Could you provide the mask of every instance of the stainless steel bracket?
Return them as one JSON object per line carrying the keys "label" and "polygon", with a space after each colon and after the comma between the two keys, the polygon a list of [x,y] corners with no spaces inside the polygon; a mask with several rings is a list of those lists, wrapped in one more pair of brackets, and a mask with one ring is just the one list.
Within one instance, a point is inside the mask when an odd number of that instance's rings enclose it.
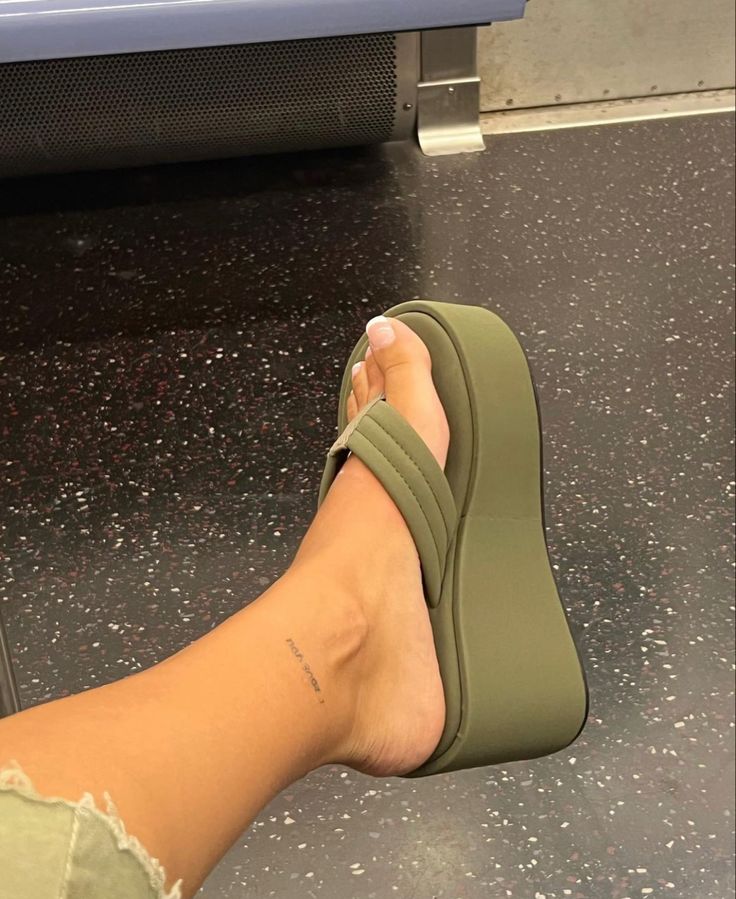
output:
{"label": "stainless steel bracket", "polygon": [[424,31],[421,36],[421,79],[418,86],[417,130],[420,147],[429,156],[482,151],[485,147],[480,125],[480,78],[477,71],[477,29],[472,27]]}
{"label": "stainless steel bracket", "polygon": [[12,665],[9,643],[0,613],[0,718],[10,715],[20,710],[20,702]]}

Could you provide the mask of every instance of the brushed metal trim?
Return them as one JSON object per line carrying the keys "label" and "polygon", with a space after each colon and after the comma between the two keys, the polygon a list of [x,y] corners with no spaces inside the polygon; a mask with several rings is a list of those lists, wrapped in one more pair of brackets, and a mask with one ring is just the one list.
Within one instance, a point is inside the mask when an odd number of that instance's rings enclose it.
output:
{"label": "brushed metal trim", "polygon": [[481,127],[483,134],[516,133],[566,128],[583,127],[694,115],[730,112],[736,108],[736,92],[731,88],[722,90],[697,92],[609,101],[486,113],[481,115]]}
{"label": "brushed metal trim", "polygon": [[421,80],[418,87],[418,139],[422,151],[429,156],[482,151],[485,147],[479,123],[480,78],[477,72],[477,27],[423,31],[421,50]]}
{"label": "brushed metal trim", "polygon": [[13,714],[20,711],[21,706],[13,669],[9,643],[0,613],[0,718]]}
{"label": "brushed metal trim", "polygon": [[394,128],[390,140],[405,140],[413,137],[417,120],[417,99],[420,68],[420,45],[421,37],[419,32],[403,32],[395,35],[396,45],[396,80],[397,90]]}

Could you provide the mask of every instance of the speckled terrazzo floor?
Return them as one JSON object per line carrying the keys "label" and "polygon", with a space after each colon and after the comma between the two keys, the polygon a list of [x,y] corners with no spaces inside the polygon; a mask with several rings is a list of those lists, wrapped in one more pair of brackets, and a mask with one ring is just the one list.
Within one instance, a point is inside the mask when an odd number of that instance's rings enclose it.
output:
{"label": "speckled terrazzo floor", "polygon": [[499,311],[520,334],[536,374],[544,417],[549,539],[559,583],[588,671],[592,702],[589,726],[573,748],[544,760],[414,781],[370,779],[339,768],[322,769],[278,798],[226,857],[202,890],[203,899],[251,898],[398,899],[621,899],[656,895],[676,899],[725,899],[733,894],[732,565],[733,119],[717,116],[496,138],[485,155],[428,160],[408,146],[0,184],[0,259],[3,560],[0,594],[25,705],[121,677],[165,657],[254,597],[286,566],[312,513],[324,450],[332,437],[336,389],[344,358],[367,317],[399,299],[422,295],[481,304]]}

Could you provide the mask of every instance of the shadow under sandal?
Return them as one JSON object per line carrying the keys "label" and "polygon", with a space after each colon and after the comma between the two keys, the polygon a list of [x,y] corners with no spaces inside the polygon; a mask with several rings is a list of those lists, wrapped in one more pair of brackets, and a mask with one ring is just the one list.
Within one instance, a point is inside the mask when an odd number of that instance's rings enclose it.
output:
{"label": "shadow under sandal", "polygon": [[514,334],[499,317],[482,308],[417,300],[398,305],[384,314],[403,320],[423,341],[431,354],[433,379],[449,423],[451,439],[444,473],[416,431],[383,397],[371,402],[348,425],[346,410],[352,364],[364,358],[368,338],[359,340],[347,365],[341,389],[338,424],[341,435],[330,451],[320,490],[320,504],[349,453],[357,455],[383,485],[403,515],[417,547],[446,702],[444,732],[431,758],[408,776],[418,776],[543,756],[568,746],[580,733],[587,717],[588,695],[583,669],[556,589],[546,546],[543,516],[540,424],[535,392],[526,358]]}

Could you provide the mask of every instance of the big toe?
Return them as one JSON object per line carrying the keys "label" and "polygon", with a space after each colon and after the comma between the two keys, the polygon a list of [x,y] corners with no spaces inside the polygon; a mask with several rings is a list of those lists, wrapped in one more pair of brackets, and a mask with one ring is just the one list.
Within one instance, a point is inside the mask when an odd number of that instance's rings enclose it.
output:
{"label": "big toe", "polygon": [[450,435],[446,417],[432,378],[430,354],[425,344],[414,331],[398,319],[379,316],[369,321],[366,328],[372,355],[383,376],[385,399],[406,418],[426,443],[441,466],[445,464]]}

